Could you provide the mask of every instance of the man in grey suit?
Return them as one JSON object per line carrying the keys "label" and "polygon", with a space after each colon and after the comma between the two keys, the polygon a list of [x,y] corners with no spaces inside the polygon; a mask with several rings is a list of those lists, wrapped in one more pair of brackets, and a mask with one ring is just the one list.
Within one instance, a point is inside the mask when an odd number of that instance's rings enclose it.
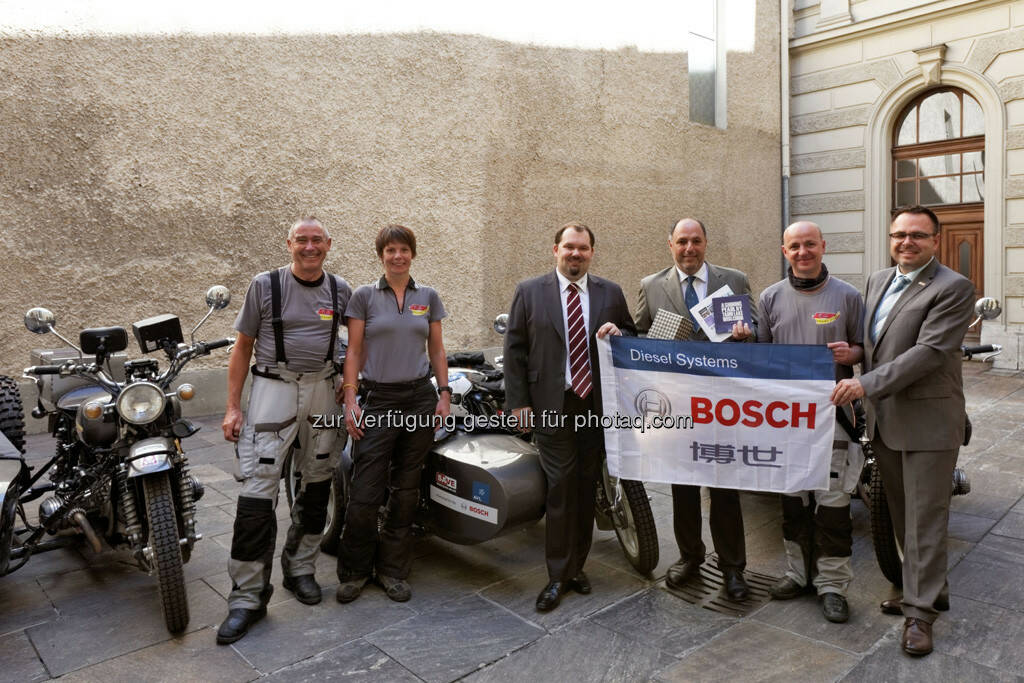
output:
{"label": "man in grey suit", "polygon": [[591,585],[583,569],[591,544],[594,515],[594,496],[604,443],[602,430],[596,426],[575,430],[575,416],[602,413],[595,338],[611,334],[636,334],[621,287],[614,283],[587,273],[594,253],[594,233],[582,223],[570,222],[556,232],[553,251],[557,268],[550,273],[519,283],[513,296],[504,347],[504,366],[507,409],[525,426],[534,430],[547,485],[545,555],[549,581],[536,600],[536,609],[543,612],[556,608],[567,589],[583,594],[591,593]]}
{"label": "man in grey suit", "polygon": [[[643,334],[648,331],[658,310],[663,309],[692,319],[689,309],[702,299],[727,284],[734,294],[751,294],[747,276],[738,270],[716,266],[706,262],[707,232],[702,222],[692,218],[684,218],[673,225],[669,235],[669,245],[675,265],[643,278],[641,285],[636,315],[638,331]],[[724,579],[726,594],[735,601],[749,597],[749,589],[743,576],[746,561],[743,522],[738,492],[730,489],[710,488],[710,525],[715,548]],[[697,577],[706,552],[701,533],[702,521],[700,486],[673,485],[673,524],[681,558],[667,569],[666,582],[670,587],[679,588],[689,579]],[[756,328],[756,318],[753,328],[739,322],[734,327],[730,341],[753,341]],[[707,337],[695,322],[691,340],[708,341]],[[752,315],[756,307],[751,297],[750,308]]]}
{"label": "man in grey suit", "polygon": [[[947,563],[947,532],[952,476],[965,427],[965,405],[962,385],[960,345],[970,320],[975,290],[970,281],[939,263],[935,257],[940,241],[940,224],[934,213],[925,207],[900,207],[890,227],[890,252],[897,265],[874,273],[868,280],[866,298],[864,375],[837,383],[831,399],[838,406],[867,395],[874,420],[873,443],[898,541],[904,552],[902,612],[905,618],[901,647],[910,655],[925,655],[932,651],[932,624],[939,608],[948,608]],[[894,600],[882,603],[883,612],[892,610]]]}

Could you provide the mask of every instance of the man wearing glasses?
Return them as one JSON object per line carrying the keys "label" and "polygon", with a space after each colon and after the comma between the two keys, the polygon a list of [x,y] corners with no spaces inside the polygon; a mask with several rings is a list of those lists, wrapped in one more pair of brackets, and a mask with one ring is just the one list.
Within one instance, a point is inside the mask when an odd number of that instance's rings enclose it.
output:
{"label": "man wearing glasses", "polygon": [[889,230],[891,256],[897,266],[878,271],[869,277],[866,294],[864,375],[837,383],[832,395],[833,404],[842,405],[867,395],[874,420],[872,443],[885,488],[897,539],[904,551],[902,604],[888,600],[882,603],[883,612],[902,611],[905,618],[901,647],[907,654],[922,656],[932,651],[932,625],[940,609],[948,609],[947,560],[947,529],[952,476],[965,427],[965,404],[962,386],[960,346],[969,323],[974,299],[973,283],[936,261],[941,225],[933,212],[924,206],[899,207]]}

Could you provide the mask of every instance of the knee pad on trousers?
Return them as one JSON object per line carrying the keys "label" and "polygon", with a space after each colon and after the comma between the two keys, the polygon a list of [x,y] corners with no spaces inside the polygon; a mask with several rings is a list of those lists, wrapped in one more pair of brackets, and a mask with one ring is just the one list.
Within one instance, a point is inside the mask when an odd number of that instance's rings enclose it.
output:
{"label": "knee pad on trousers", "polygon": [[300,515],[300,522],[306,534],[318,534],[322,532],[327,518],[327,507],[331,491],[332,479],[328,479],[320,482],[307,483],[300,495],[301,510]]}
{"label": "knee pad on trousers", "polygon": [[800,497],[791,496],[782,494],[781,496],[783,515],[783,539],[800,542],[807,538],[810,532],[812,519],[810,505],[805,505]]}
{"label": "knee pad on trousers", "polygon": [[819,505],[815,514],[818,549],[822,557],[847,557],[852,555],[852,523],[849,506],[839,507],[828,507]]}
{"label": "knee pad on trousers", "polygon": [[267,548],[273,545],[276,534],[276,520],[273,508],[273,500],[240,496],[238,500],[231,547],[231,558],[240,561],[254,561],[261,560]]}

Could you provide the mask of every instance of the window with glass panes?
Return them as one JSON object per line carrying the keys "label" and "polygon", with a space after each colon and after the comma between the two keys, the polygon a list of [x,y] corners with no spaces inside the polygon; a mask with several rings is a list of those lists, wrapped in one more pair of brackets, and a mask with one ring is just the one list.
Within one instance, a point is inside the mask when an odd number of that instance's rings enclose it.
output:
{"label": "window with glass panes", "polygon": [[925,93],[910,103],[901,115],[895,129],[892,153],[893,161],[893,205],[941,205],[979,203],[984,201],[984,115],[978,103],[971,95],[957,88],[943,88]]}

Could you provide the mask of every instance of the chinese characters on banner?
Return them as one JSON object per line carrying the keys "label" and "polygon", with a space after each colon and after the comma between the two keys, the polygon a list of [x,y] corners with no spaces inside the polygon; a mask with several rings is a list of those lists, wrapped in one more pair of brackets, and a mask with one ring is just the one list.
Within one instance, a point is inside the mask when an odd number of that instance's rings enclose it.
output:
{"label": "chinese characters on banner", "polygon": [[835,407],[828,401],[835,379],[832,355],[825,346],[692,342],[614,336],[598,342],[603,408],[606,424],[609,417],[622,416],[644,421],[641,429],[605,428],[605,440],[609,472],[624,479],[779,492],[827,489],[835,424]]}

